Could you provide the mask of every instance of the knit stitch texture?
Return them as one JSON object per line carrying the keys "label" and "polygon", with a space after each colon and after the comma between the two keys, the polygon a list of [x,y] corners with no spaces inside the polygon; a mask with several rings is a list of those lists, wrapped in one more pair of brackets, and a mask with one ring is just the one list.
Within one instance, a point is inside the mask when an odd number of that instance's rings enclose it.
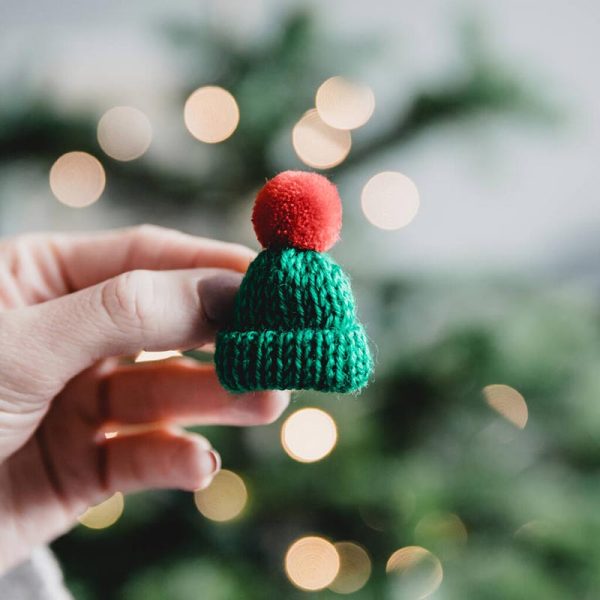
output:
{"label": "knit stitch texture", "polygon": [[233,392],[273,389],[308,389],[344,393],[358,390],[366,385],[373,368],[373,363],[364,329],[357,319],[350,283],[343,271],[327,254],[294,248],[269,248],[261,252],[251,264],[238,292],[231,327],[218,333],[215,357],[217,373],[224,387]]}

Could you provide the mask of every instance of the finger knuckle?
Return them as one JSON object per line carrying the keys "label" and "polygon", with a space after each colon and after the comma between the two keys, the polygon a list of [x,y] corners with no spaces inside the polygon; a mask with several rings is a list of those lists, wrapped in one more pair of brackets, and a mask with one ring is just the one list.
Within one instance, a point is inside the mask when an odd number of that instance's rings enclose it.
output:
{"label": "finger knuckle", "polygon": [[136,225],[133,229],[134,236],[143,239],[152,239],[163,234],[171,230],[157,225],[146,223],[140,225]]}
{"label": "finger knuckle", "polygon": [[145,328],[151,324],[154,310],[154,280],[151,272],[146,270],[135,270],[120,275],[108,281],[103,288],[101,301],[106,313],[118,326],[133,326],[139,328]]}

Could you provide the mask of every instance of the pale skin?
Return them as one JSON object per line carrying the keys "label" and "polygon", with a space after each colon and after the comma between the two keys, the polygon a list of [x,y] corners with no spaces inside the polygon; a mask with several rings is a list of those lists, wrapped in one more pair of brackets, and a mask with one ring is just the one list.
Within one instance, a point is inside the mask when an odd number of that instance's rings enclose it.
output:
{"label": "pale skin", "polygon": [[[242,246],[199,238],[149,225],[136,228],[88,234],[33,234],[0,241],[0,574],[27,558],[36,546],[49,542],[70,529],[84,510],[118,491],[125,493],[151,488],[176,488],[190,491],[207,486],[221,466],[220,457],[205,438],[182,430],[182,426],[195,424],[256,425],[274,422],[288,405],[288,393],[272,391],[231,396],[219,384],[213,367],[184,358],[130,365],[116,357],[133,356],[142,349],[153,351],[196,348],[211,342],[220,323],[227,315],[240,280],[255,253]],[[116,437],[105,438],[105,430],[121,431]]]}

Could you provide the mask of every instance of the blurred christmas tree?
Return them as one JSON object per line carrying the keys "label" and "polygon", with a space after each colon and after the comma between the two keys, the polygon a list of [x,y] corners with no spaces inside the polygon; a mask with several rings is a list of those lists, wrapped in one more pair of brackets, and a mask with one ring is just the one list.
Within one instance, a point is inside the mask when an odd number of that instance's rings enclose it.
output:
{"label": "blurred christmas tree", "polygon": [[[296,413],[299,403],[322,408],[334,418],[340,437],[331,455],[309,465],[289,457],[280,446],[281,423],[254,430],[215,428],[206,432],[223,456],[225,467],[241,476],[249,496],[240,516],[220,523],[235,493],[205,499],[202,517],[189,494],[157,492],[127,498],[124,516],[108,531],[91,531],[80,527],[54,544],[77,598],[92,600],[292,599],[305,596],[286,577],[283,560],[291,543],[306,535],[322,536],[334,542],[353,541],[367,550],[369,563],[360,565],[360,552],[342,561],[337,580],[317,597],[326,599],[359,587],[353,597],[367,599],[418,598],[431,591],[441,598],[532,599],[594,598],[599,582],[600,553],[594,541],[600,527],[595,507],[600,499],[600,487],[592,477],[600,463],[600,415],[593,400],[600,386],[597,370],[600,348],[594,303],[538,295],[533,287],[515,285],[358,280],[358,292],[368,287],[371,303],[364,320],[378,348],[379,363],[376,380],[361,397],[339,398],[307,393],[295,399],[288,413]],[[309,14],[289,17],[276,36],[259,46],[239,46],[217,31],[175,26],[169,33],[186,55],[214,57],[218,67],[209,81],[232,91],[244,116],[235,136],[219,146],[215,170],[190,174],[142,160],[133,163],[105,162],[113,199],[155,206],[157,211],[194,210],[226,221],[277,168],[275,157],[278,140],[313,102],[314,89],[328,76],[360,58],[367,48],[328,43]],[[465,71],[454,81],[425,90],[415,89],[410,105],[402,104],[386,129],[360,139],[347,159],[331,171],[335,176],[411,141],[421,133],[447,121],[500,114],[538,116],[545,112],[519,81],[488,56],[471,32],[465,35]],[[98,153],[93,115],[68,116],[39,100],[6,107],[0,117],[0,165],[23,159],[49,167],[58,155],[74,149]],[[290,557],[287,574],[300,583],[328,565],[318,546],[302,572]],[[202,83],[192,72],[181,101]],[[511,388],[485,388],[503,382],[521,391],[528,404]]]}
{"label": "blurred christmas tree", "polygon": [[[226,209],[234,209],[278,170],[276,162],[277,144],[303,113],[314,105],[314,92],[325,78],[345,67],[351,73],[363,58],[376,52],[372,43],[329,41],[309,13],[291,15],[274,37],[256,46],[242,47],[228,36],[215,30],[186,26],[171,27],[169,34],[183,55],[190,56],[189,83],[181,92],[181,103],[200,85],[221,85],[235,96],[243,116],[234,136],[213,149],[216,154],[208,172],[185,173],[170,167],[141,159],[130,163],[108,160],[104,165],[111,184],[111,198],[125,204],[139,202],[168,212],[190,206],[213,211],[222,218],[227,216]],[[410,103],[401,102],[396,114],[390,114],[386,129],[355,144],[349,157],[330,172],[335,178],[363,161],[376,159],[378,154],[408,143],[419,134],[446,121],[502,113],[525,116],[530,120],[544,115],[546,110],[518,79],[488,56],[475,28],[469,26],[463,34],[465,67],[451,83],[445,81],[433,89],[415,90]],[[40,163],[49,169],[58,156],[74,149],[94,154],[99,152],[96,136],[97,117],[93,114],[66,114],[42,98],[20,97],[18,93],[12,101],[0,106],[0,165],[23,160]],[[215,67],[208,82],[206,71],[199,80],[194,63],[200,56],[214,58]],[[198,164],[202,163],[201,148],[198,144]],[[398,77],[399,94],[402,79]]]}

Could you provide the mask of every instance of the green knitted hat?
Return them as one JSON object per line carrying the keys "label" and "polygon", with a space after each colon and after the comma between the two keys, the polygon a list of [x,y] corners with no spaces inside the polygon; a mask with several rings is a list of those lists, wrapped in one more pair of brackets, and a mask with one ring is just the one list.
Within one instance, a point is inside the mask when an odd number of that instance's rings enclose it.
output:
{"label": "green knitted hat", "polygon": [[341,223],[341,205],[335,186],[321,175],[301,172],[285,172],[268,182],[258,195],[253,214],[253,220],[257,236],[266,249],[251,263],[237,295],[232,324],[217,334],[215,360],[218,377],[225,388],[233,392],[273,389],[308,389],[344,393],[358,390],[366,385],[372,372],[373,364],[364,328],[357,319],[349,280],[340,267],[326,254],[317,250],[327,249],[336,241]]}

